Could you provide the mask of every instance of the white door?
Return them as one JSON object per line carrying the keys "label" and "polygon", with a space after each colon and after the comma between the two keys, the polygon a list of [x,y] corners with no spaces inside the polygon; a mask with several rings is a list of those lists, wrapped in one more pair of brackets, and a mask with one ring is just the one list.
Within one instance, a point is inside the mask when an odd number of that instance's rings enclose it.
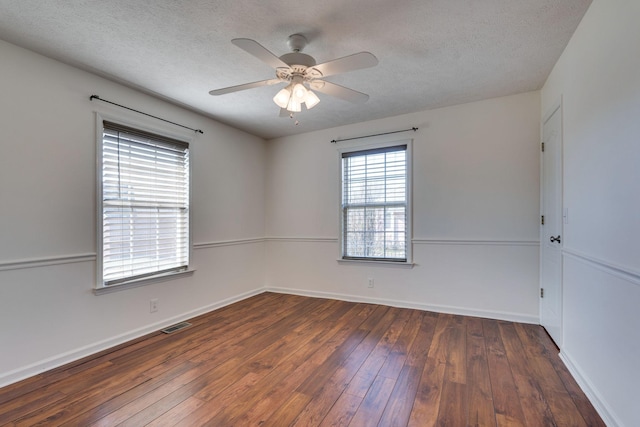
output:
{"label": "white door", "polygon": [[563,224],[562,209],[562,110],[559,106],[543,123],[542,181],[541,213],[543,217],[540,234],[541,261],[540,276],[540,318],[541,324],[547,331],[558,347],[562,347],[562,228]]}

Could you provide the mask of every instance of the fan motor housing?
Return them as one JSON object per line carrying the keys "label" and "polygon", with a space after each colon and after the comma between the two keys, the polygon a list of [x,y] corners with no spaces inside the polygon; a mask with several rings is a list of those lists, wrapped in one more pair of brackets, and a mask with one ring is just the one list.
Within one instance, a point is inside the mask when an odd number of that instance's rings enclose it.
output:
{"label": "fan motor housing", "polygon": [[309,55],[303,53],[297,52],[293,52],[282,55],[279,59],[286,63],[288,65],[292,67],[295,65],[299,65],[309,67],[316,65],[315,59]]}

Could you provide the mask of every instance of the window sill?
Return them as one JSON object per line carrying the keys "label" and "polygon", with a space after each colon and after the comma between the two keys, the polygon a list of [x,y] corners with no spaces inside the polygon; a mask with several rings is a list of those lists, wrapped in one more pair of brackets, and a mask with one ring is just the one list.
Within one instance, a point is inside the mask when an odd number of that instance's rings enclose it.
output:
{"label": "window sill", "polygon": [[182,271],[166,273],[144,278],[125,282],[114,285],[101,287],[92,289],[95,295],[101,295],[139,287],[175,279],[180,277],[193,275],[192,274],[197,270],[192,269]]}
{"label": "window sill", "polygon": [[380,260],[349,259],[337,259],[337,263],[348,265],[350,264],[375,265],[383,267],[399,268],[408,269],[412,269],[416,264],[409,262],[384,261]]}

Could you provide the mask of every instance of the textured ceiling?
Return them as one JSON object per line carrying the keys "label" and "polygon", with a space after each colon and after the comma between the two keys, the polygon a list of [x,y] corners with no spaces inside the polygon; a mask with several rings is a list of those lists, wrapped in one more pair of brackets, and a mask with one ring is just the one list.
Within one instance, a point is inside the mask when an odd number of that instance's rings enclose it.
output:
{"label": "textured ceiling", "polygon": [[[298,0],[294,1],[250,0],[0,0],[0,38],[7,41],[183,105],[218,120],[267,139],[439,107],[539,89],[566,45],[592,0]],[[320,63],[361,51],[370,51],[380,60],[376,67],[328,77],[329,81],[369,94],[371,98],[364,104],[356,105],[322,94],[320,104],[312,110],[297,114],[298,125],[291,119],[278,117],[279,109],[271,100],[280,87],[267,86],[217,97],[208,95],[209,90],[275,77],[272,68],[230,43],[233,38],[252,38],[278,56],[288,52],[287,39],[293,33],[304,34],[310,42],[304,51]]]}

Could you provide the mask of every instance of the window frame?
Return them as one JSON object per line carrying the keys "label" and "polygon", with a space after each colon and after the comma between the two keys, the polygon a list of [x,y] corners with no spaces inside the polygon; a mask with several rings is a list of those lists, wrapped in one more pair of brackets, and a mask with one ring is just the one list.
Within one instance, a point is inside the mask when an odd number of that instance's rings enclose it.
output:
{"label": "window frame", "polygon": [[[193,146],[193,135],[184,133],[177,133],[160,126],[140,120],[134,120],[126,116],[97,113],[95,114],[96,124],[96,253],[96,276],[94,293],[98,295],[111,292],[155,283],[191,274],[195,271],[193,267],[193,233],[192,210],[193,187],[192,180]],[[103,186],[102,177],[104,121],[137,130],[141,132],[156,135],[188,144],[189,155],[188,174],[188,226],[187,249],[188,264],[184,269],[173,271],[164,271],[139,277],[133,277],[108,285],[103,282],[103,245],[104,241],[103,234]]]}
{"label": "window frame", "polygon": [[[352,142],[338,148],[338,218],[339,236],[338,263],[354,263],[377,264],[392,266],[413,266],[412,235],[412,180],[413,175],[412,168],[412,139],[387,139],[370,142]],[[396,146],[406,146],[406,179],[405,183],[406,199],[406,239],[405,243],[406,247],[406,260],[398,260],[381,258],[353,257],[345,257],[344,250],[344,232],[343,193],[343,154],[362,152],[373,150],[389,148]]]}

